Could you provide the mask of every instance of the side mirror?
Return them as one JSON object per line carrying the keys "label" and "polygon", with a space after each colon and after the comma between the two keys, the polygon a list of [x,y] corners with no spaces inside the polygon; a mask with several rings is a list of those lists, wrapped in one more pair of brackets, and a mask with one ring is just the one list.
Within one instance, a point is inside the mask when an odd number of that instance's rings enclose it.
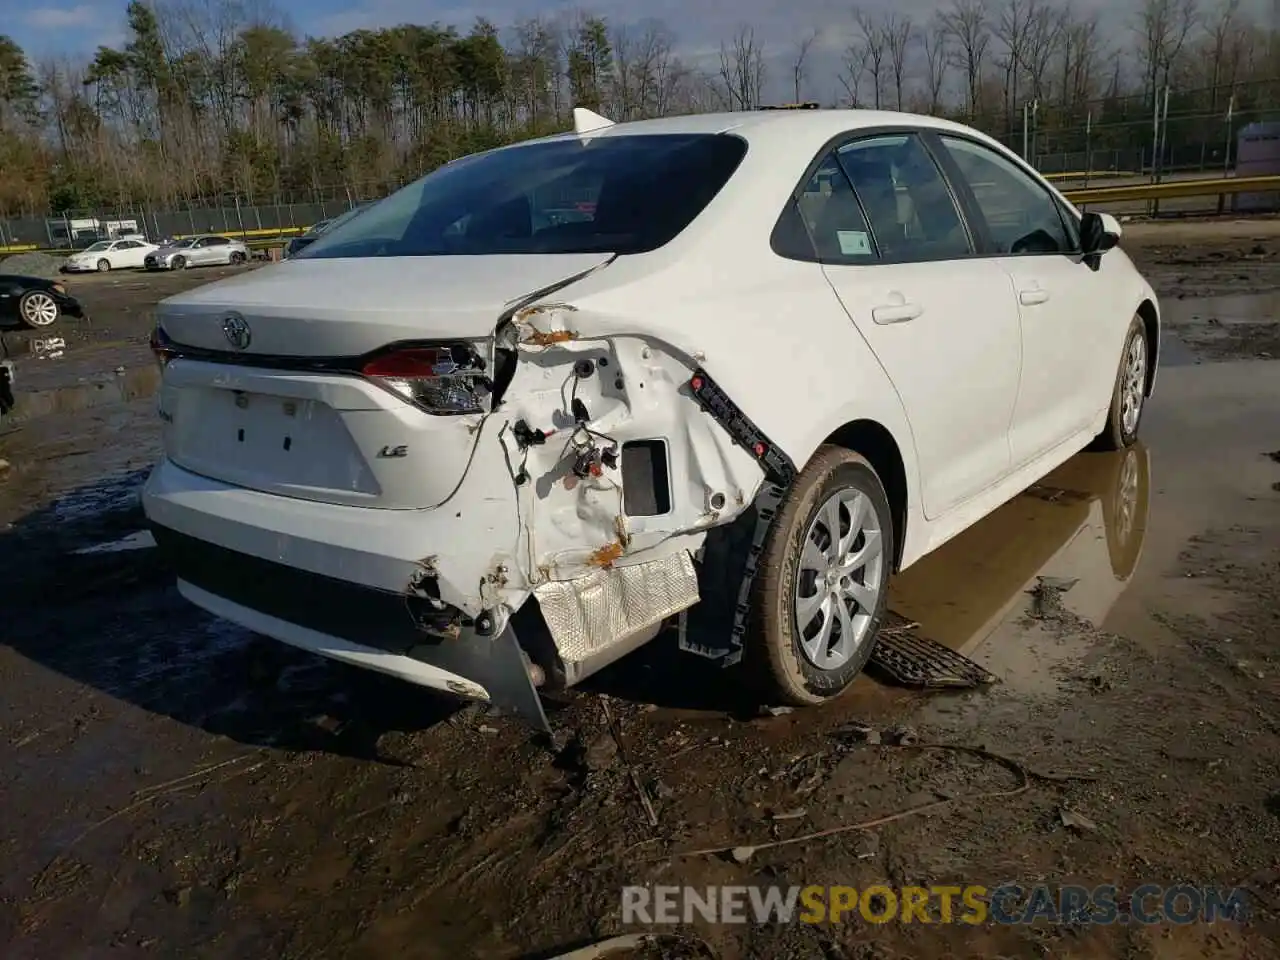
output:
{"label": "side mirror", "polygon": [[1122,232],[1120,224],[1112,215],[1104,213],[1086,212],[1082,217],[1080,226],[1082,251],[1085,255],[1100,254],[1118,245]]}

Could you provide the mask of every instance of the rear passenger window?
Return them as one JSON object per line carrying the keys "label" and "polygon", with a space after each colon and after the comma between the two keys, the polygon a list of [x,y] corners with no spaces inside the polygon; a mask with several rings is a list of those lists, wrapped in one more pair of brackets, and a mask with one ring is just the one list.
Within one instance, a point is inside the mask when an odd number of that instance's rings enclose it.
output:
{"label": "rear passenger window", "polygon": [[852,141],[837,150],[839,164],[851,182],[868,220],[871,232],[882,259],[896,262],[944,259],[963,257],[972,253],[971,242],[948,186],[930,155],[916,136],[911,134],[895,134]]}
{"label": "rear passenger window", "polygon": [[811,234],[818,259],[825,263],[869,263],[876,259],[875,247],[860,206],[847,178],[832,153],[821,163],[796,202],[801,218]]}

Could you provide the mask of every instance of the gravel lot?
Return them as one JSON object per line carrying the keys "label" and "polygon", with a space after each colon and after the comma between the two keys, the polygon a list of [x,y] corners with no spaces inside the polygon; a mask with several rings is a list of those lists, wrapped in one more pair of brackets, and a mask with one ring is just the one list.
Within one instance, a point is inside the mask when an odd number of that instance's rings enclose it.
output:
{"label": "gravel lot", "polygon": [[[142,346],[158,299],[229,271],[71,278],[92,320],[63,324],[65,358],[19,360],[19,381],[64,400],[0,432],[0,456],[12,464],[0,480],[0,770],[0,956],[13,960],[73,957],[542,958],[623,929],[618,909],[623,884],[986,884],[1221,884],[1249,891],[1248,924],[974,926],[871,924],[687,927],[720,958],[1072,957],[1231,958],[1277,956],[1280,816],[1280,389],[1280,220],[1126,225],[1125,247],[1159,288],[1166,309],[1166,364],[1143,426],[1144,444],[1127,456],[1085,453],[900,577],[891,607],[930,636],[983,663],[1003,681],[982,693],[918,694],[867,677],[828,708],[773,716],[734,695],[733,678],[678,657],[665,637],[554,706],[554,724],[586,749],[556,757],[512,723],[426,696],[418,689],[298,654],[200,614],[176,596],[153,551],[131,539],[143,526],[135,495],[158,446]],[[885,817],[935,801],[930,812],[735,858],[682,851],[761,844]],[[609,744],[601,701],[617,719],[636,778]],[[102,370],[135,385],[100,403]],[[637,780],[652,799],[659,825],[651,828],[637,799]],[[953,748],[982,748],[1016,764]],[[700,956],[677,948],[648,956]]]}

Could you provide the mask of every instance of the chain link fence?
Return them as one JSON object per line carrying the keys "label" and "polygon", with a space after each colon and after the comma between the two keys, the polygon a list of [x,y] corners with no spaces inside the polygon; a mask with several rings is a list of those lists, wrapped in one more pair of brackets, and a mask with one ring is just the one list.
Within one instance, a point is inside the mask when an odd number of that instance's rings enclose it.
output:
{"label": "chain link fence", "polygon": [[[1239,133],[1251,124],[1280,119],[1280,78],[1184,90],[1170,88],[1139,96],[1109,97],[1065,108],[1024,100],[1019,110],[997,122],[969,121],[987,130],[1056,181],[1073,186],[1161,179],[1165,177],[1227,176],[1234,172]],[[68,249],[136,229],[155,241],[197,233],[219,233],[263,239],[298,233],[317,222],[337,216],[360,201],[380,198],[403,184],[390,182],[333,185],[303,198],[282,195],[270,203],[249,203],[235,196],[193,200],[185,209],[162,209],[146,205],[59,212],[43,216],[0,218],[0,250],[19,248]]]}

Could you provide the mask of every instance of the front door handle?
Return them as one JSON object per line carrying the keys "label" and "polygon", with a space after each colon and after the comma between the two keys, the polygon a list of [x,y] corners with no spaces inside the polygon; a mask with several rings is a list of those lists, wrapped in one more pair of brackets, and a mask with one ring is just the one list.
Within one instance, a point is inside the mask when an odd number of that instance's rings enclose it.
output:
{"label": "front door handle", "polygon": [[915,303],[904,302],[873,307],[872,312],[872,319],[877,324],[892,324],[906,322],[918,318],[923,312],[922,307]]}
{"label": "front door handle", "polygon": [[1019,291],[1019,299],[1021,304],[1028,306],[1042,304],[1048,301],[1050,296],[1048,291],[1040,288],[1031,288]]}

